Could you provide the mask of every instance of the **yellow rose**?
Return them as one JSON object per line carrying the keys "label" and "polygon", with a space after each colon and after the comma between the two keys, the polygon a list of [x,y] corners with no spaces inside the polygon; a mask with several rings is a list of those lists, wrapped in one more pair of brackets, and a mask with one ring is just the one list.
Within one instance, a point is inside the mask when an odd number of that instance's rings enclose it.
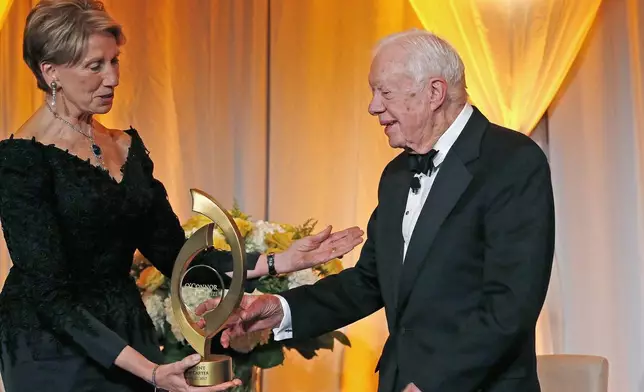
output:
{"label": "yellow rose", "polygon": [[313,269],[317,271],[323,276],[326,276],[336,274],[343,270],[343,265],[341,260],[336,258],[318,266]]}
{"label": "yellow rose", "polygon": [[266,235],[265,242],[268,248],[273,248],[281,250],[286,250],[292,244],[293,240],[294,233],[290,232],[282,233],[277,232]]}
{"label": "yellow rose", "polygon": [[235,205],[233,209],[228,211],[229,214],[234,218],[240,218],[244,220],[248,220],[250,219],[250,215],[244,213],[240,210],[235,201]]}
{"label": "yellow rose", "polygon": [[212,222],[211,220],[203,215],[199,214],[195,214],[189,219],[183,225],[184,230],[193,229],[198,229]]}
{"label": "yellow rose", "polygon": [[240,232],[241,236],[245,238],[247,234],[251,231],[252,231],[253,227],[252,223],[247,220],[240,218],[233,218]]}
{"label": "yellow rose", "polygon": [[164,283],[165,279],[164,275],[153,266],[149,266],[142,271],[136,283],[139,288],[144,289],[149,292],[153,292],[157,289]]}
{"label": "yellow rose", "polygon": [[231,251],[231,246],[228,244],[223,236],[214,236],[213,241],[213,245],[216,249],[228,251]]}

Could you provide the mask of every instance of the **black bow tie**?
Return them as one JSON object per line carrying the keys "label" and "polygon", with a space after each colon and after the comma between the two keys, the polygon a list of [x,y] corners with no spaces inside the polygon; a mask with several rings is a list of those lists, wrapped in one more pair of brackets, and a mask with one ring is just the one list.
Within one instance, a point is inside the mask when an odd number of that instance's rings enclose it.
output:
{"label": "black bow tie", "polygon": [[422,173],[429,176],[435,168],[433,161],[434,158],[439,151],[432,149],[428,153],[424,154],[409,154],[408,158],[409,168],[414,174],[418,174]]}
{"label": "black bow tie", "polygon": [[[408,159],[409,169],[415,174],[424,174],[430,176],[433,171],[436,168],[433,162],[434,158],[439,151],[432,149],[428,153],[424,154],[409,154]],[[420,181],[417,176],[414,176],[412,180],[411,186],[413,193],[417,193],[420,188]]]}

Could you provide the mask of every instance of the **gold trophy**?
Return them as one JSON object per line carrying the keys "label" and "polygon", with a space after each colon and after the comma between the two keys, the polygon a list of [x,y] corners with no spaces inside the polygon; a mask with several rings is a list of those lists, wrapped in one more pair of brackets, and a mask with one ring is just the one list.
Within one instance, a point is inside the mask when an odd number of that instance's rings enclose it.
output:
{"label": "gold trophy", "polygon": [[[211,346],[212,340],[235,309],[239,306],[244,294],[244,283],[246,279],[246,257],[244,241],[233,219],[228,213],[214,198],[202,191],[195,189],[191,189],[193,211],[202,214],[214,222],[199,229],[186,241],[175,261],[171,281],[171,300],[173,313],[182,333],[187,341],[193,348],[203,358],[201,362],[186,371],[185,375],[188,383],[193,386],[211,386],[230,381],[234,378],[232,366],[232,358],[228,356],[211,354]],[[226,295],[223,295],[223,284],[220,303],[216,308],[203,316],[206,322],[205,329],[201,329],[196,323],[192,321],[181,295],[181,285],[190,264],[196,255],[202,251],[213,246],[213,232],[216,225],[220,227],[231,249],[233,261],[233,271],[232,282]]]}

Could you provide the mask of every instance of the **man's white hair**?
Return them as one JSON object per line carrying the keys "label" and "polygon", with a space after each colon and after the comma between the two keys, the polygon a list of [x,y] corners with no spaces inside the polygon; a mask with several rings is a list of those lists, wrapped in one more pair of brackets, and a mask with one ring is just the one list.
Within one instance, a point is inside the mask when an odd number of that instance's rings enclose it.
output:
{"label": "man's white hair", "polygon": [[467,98],[464,63],[458,53],[447,41],[428,31],[416,29],[392,34],[379,41],[374,50],[374,57],[385,47],[395,44],[407,51],[408,57],[402,61],[407,73],[420,84],[432,77],[443,77],[448,84],[448,99],[454,101],[461,101],[465,102]]}

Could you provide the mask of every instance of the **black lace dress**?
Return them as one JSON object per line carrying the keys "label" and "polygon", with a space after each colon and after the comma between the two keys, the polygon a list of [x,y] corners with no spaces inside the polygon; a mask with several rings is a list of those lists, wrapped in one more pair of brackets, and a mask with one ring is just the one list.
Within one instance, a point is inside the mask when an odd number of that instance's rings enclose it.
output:
{"label": "black lace dress", "polygon": [[[132,140],[127,159],[122,169],[123,179],[119,183],[105,171],[53,145],[45,145],[33,140],[11,138],[0,142],[0,219],[13,264],[0,296],[0,339],[2,375],[7,392],[48,391],[103,392],[148,391],[150,385],[114,365],[114,360],[126,345],[130,345],[157,364],[163,361],[151,321],[129,272],[136,248],[169,278],[176,257],[185,240],[182,228],[168,201],[164,186],[153,177],[153,164],[141,139],[134,129],[126,130]],[[228,252],[211,251],[200,260],[222,271],[232,271],[232,260]],[[257,255],[248,255],[248,267],[252,269],[257,261]]]}

